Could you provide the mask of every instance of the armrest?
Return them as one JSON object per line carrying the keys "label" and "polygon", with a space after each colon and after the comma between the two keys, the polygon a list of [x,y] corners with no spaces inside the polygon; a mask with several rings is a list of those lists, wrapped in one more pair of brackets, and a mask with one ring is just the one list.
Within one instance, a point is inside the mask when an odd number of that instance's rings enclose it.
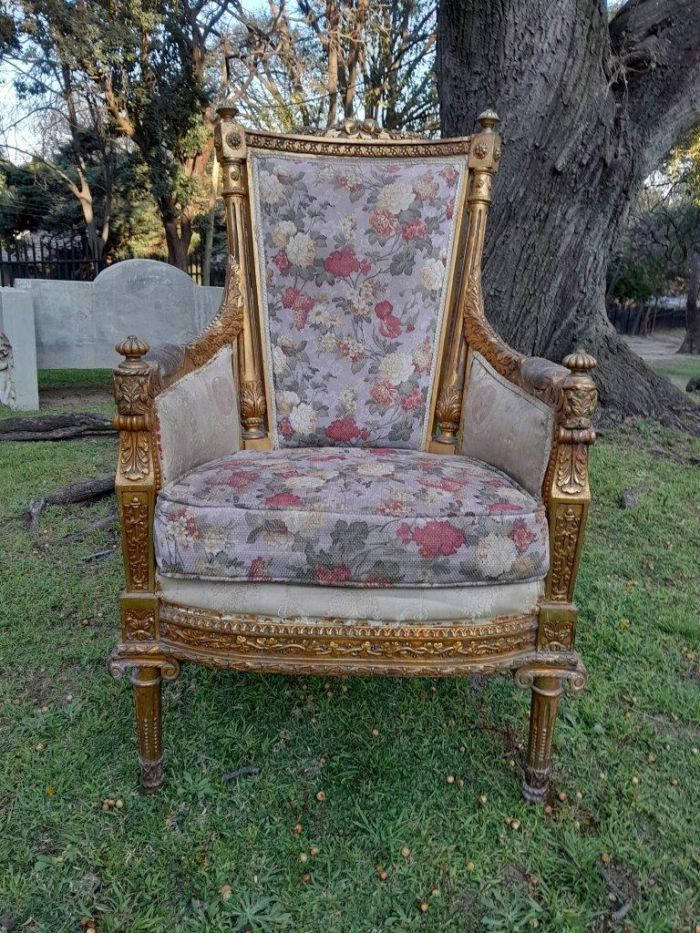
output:
{"label": "armrest", "polygon": [[125,359],[114,372],[115,398],[119,413],[113,422],[120,435],[120,457],[117,481],[129,485],[138,484],[155,492],[163,482],[168,482],[202,462],[238,449],[240,442],[240,425],[237,394],[233,371],[232,348],[243,327],[243,289],[240,266],[229,256],[225,285],[219,311],[200,337],[188,345],[167,344],[153,349],[135,337],[130,337],[115,348]]}
{"label": "armrest", "polygon": [[500,376],[555,410],[560,410],[563,399],[563,386],[570,372],[566,367],[538,357],[527,357],[510,347],[500,336],[486,319],[479,273],[475,272],[470,275],[466,286],[464,308],[466,338],[471,349],[478,352]]}
{"label": "armrest", "polygon": [[240,265],[229,255],[223,294],[218,312],[200,336],[190,344],[164,344],[148,349],[143,358],[144,362],[151,365],[155,377],[153,381],[155,394],[209,361],[222,347],[233,344],[243,328],[243,288]]}

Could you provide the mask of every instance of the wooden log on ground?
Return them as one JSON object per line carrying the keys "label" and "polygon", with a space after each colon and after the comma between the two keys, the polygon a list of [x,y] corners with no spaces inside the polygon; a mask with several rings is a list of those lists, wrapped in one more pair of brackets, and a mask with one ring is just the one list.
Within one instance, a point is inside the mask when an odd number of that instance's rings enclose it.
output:
{"label": "wooden log on ground", "polygon": [[85,437],[106,435],[115,433],[111,419],[97,413],[81,412],[41,416],[36,418],[14,417],[0,420],[0,441],[58,441]]}
{"label": "wooden log on ground", "polygon": [[110,473],[95,478],[86,482],[70,484],[59,488],[43,497],[33,499],[30,503],[25,519],[30,531],[35,531],[39,516],[47,505],[64,505],[90,501],[96,501],[114,492],[114,474]]}

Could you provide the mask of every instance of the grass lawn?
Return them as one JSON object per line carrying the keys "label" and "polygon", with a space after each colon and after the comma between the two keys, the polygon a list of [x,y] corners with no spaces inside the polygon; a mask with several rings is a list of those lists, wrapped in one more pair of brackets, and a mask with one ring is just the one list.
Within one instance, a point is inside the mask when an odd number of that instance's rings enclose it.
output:
{"label": "grass lawn", "polygon": [[[56,486],[108,470],[116,452],[111,438],[60,444],[4,444],[0,450],[2,544],[0,553],[0,928],[55,933],[88,929],[91,919],[99,931],[388,931],[393,930],[692,931],[700,924],[700,571],[700,443],[640,423],[600,442],[593,454],[594,508],[577,597],[582,608],[579,643],[592,678],[585,692],[563,703],[556,740],[555,797],[549,812],[523,803],[518,786],[529,699],[506,678],[455,680],[331,680],[231,674],[190,667],[164,691],[167,785],[155,798],[138,796],[131,688],[109,680],[104,661],[116,635],[120,559],[84,560],[116,544],[115,533],[101,530],[79,540],[66,539],[108,511],[111,503],[46,510],[33,536],[17,521],[10,521],[32,498]],[[259,776],[224,784],[222,774],[249,764],[261,769]],[[619,498],[627,487],[637,491],[639,507],[623,510]],[[51,394],[67,387],[53,376]],[[122,806],[104,809],[107,798]]]}

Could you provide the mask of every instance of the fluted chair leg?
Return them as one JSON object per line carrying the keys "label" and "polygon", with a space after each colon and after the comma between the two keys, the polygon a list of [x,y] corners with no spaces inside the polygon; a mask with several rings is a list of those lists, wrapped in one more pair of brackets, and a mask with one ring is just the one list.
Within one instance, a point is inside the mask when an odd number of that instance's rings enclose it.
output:
{"label": "fluted chair leg", "polygon": [[549,784],[552,742],[559,701],[563,691],[562,678],[554,676],[534,677],[532,688],[529,741],[523,784],[523,795],[528,802],[539,803],[544,801]]}
{"label": "fluted chair leg", "polygon": [[137,667],[131,677],[135,693],[136,718],[139,749],[140,779],[140,788],[143,793],[152,793],[160,788],[163,782],[163,759],[161,719],[161,675],[158,667]]}

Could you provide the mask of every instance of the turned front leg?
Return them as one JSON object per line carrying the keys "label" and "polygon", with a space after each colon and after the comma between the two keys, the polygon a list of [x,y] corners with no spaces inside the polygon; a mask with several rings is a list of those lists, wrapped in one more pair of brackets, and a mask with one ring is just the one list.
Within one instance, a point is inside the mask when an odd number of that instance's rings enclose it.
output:
{"label": "turned front leg", "polygon": [[523,795],[528,802],[539,803],[544,801],[548,786],[550,774],[552,742],[559,700],[563,692],[562,678],[554,676],[538,676],[533,679],[531,704],[529,741],[523,786]]}
{"label": "turned front leg", "polygon": [[134,686],[138,742],[139,746],[140,784],[142,793],[152,793],[160,787],[163,781],[163,760],[161,718],[161,675],[158,667],[137,667],[131,677],[131,681]]}

